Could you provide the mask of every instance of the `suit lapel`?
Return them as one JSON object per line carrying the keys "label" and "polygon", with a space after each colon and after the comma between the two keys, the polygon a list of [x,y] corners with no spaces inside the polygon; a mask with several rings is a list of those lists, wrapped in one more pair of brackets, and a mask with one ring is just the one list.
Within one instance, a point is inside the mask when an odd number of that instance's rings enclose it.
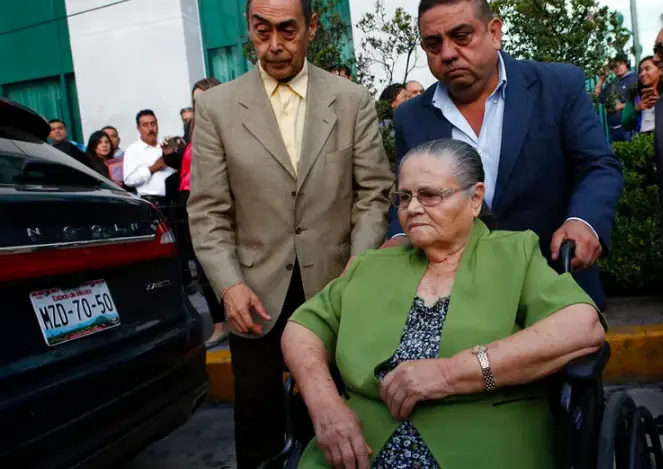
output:
{"label": "suit lapel", "polygon": [[508,184],[511,175],[522,148],[536,99],[534,83],[538,80],[535,75],[529,75],[523,66],[506,54],[502,53],[505,65],[507,78],[506,99],[503,120],[502,139],[498,174],[492,208],[495,209],[498,205]]}
{"label": "suit lapel", "polygon": [[246,90],[239,90],[239,103],[248,110],[244,117],[243,124],[246,128],[285,169],[296,180],[296,175],[284,143],[270,102],[264,89],[264,85],[257,67],[248,74],[250,74]]}
{"label": "suit lapel", "polygon": [[309,63],[309,79],[307,95],[305,123],[301,148],[297,189],[301,187],[319,156],[335,125],[337,118],[329,106],[335,101],[335,94],[329,90],[330,86],[325,83],[325,75],[317,68]]}

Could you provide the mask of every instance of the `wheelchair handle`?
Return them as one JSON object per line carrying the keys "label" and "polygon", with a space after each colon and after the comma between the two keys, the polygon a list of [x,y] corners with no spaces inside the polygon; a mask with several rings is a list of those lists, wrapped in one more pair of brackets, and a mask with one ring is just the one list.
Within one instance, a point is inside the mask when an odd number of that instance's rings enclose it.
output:
{"label": "wheelchair handle", "polygon": [[560,249],[560,257],[563,267],[565,273],[569,273],[573,274],[574,270],[572,265],[572,261],[575,255],[576,244],[574,240],[567,239],[562,242]]}

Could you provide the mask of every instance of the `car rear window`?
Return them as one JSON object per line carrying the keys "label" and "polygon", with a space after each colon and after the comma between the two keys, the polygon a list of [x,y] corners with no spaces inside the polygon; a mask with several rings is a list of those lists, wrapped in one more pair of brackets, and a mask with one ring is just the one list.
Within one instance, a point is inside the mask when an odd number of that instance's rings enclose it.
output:
{"label": "car rear window", "polygon": [[99,187],[104,185],[103,181],[71,167],[39,158],[32,158],[0,153],[0,184],[7,185],[36,185],[52,187]]}
{"label": "car rear window", "polygon": [[[39,148],[45,146],[44,142],[31,135],[20,130],[0,125],[0,185],[44,186],[50,189],[71,188],[112,187],[98,178],[78,170],[74,167],[69,166],[49,157],[31,156],[31,152],[33,145],[37,156],[44,151]],[[27,145],[28,150],[21,151],[16,145]]]}

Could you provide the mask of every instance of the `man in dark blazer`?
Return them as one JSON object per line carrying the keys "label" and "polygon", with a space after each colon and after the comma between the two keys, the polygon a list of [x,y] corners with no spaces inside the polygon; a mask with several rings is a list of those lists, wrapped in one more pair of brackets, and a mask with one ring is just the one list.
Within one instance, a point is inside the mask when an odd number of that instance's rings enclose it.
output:
{"label": "man in dark blazer", "polygon": [[[660,96],[655,108],[655,161],[658,169],[657,173],[659,178],[659,194],[662,208],[663,206],[663,120],[663,82],[659,82],[659,94]],[[663,28],[661,28],[655,40],[654,49],[654,59],[657,65],[663,70]],[[663,218],[662,220],[662,230],[663,228]]]}
{"label": "man in dark blazer", "polygon": [[[487,202],[501,230],[532,230],[539,235],[543,254],[552,261],[557,261],[562,240],[573,239],[577,245],[574,265],[579,270],[576,279],[601,308],[605,308],[605,299],[595,262],[608,248],[617,204],[623,185],[621,165],[607,141],[585,88],[585,77],[581,70],[573,65],[519,61],[500,51],[502,22],[494,17],[486,0],[421,0],[419,7],[419,27],[430,70],[439,81],[423,94],[404,103],[396,111],[394,122],[398,162],[414,146],[439,138],[452,138],[465,141],[477,148],[482,157],[486,174]],[[389,246],[404,241],[395,208],[390,210]]]}

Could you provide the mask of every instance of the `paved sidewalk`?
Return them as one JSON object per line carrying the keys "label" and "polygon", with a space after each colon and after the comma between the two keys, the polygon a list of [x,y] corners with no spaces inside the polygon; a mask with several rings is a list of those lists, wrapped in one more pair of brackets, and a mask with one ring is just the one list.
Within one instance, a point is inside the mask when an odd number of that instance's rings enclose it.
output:
{"label": "paved sidewalk", "polygon": [[628,298],[612,298],[608,300],[608,310],[605,314],[610,326],[633,325],[640,325],[663,324],[663,297],[659,298],[655,297],[630,297]]}
{"label": "paved sidewalk", "polygon": [[228,405],[218,405],[204,404],[193,416],[190,421],[174,433],[150,446],[135,458],[118,469],[236,469],[234,447],[232,407]]}
{"label": "paved sidewalk", "polygon": [[[166,438],[152,445],[131,461],[118,469],[235,469],[233,434],[232,407],[228,405],[217,405],[205,404],[186,425]],[[645,405],[655,417],[663,414],[663,393],[659,384],[654,383],[643,386],[608,386],[606,390],[607,394],[620,390],[626,390],[638,405]]]}

